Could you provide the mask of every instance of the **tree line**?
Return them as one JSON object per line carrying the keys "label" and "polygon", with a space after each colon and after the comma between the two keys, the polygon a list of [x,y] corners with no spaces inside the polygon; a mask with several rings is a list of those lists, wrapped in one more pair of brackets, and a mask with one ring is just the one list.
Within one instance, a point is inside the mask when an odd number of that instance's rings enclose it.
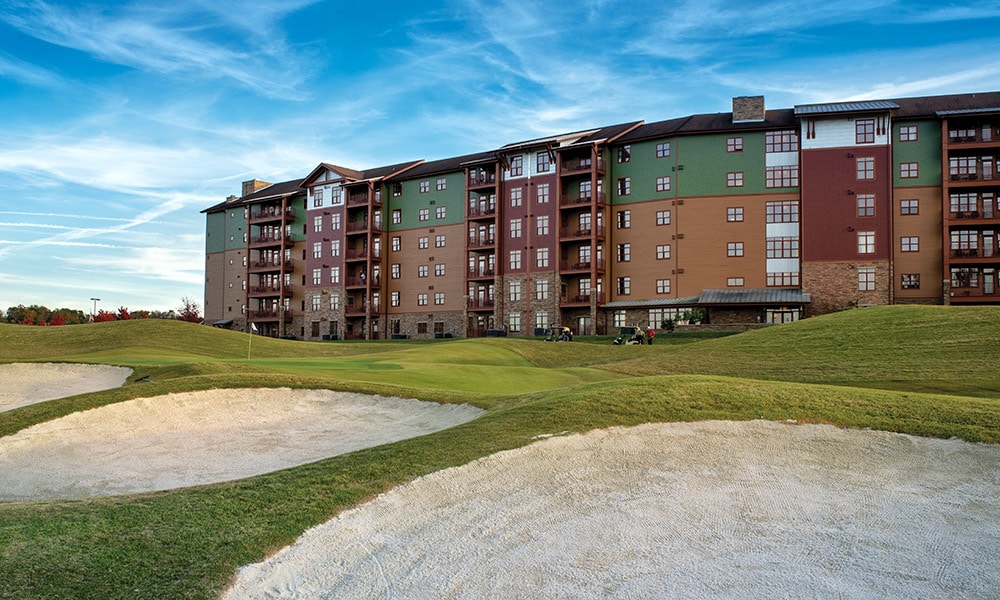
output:
{"label": "tree line", "polygon": [[20,305],[7,308],[3,316],[4,322],[13,324],[43,326],[55,326],[124,320],[154,318],[179,320],[200,323],[202,319],[199,304],[190,298],[184,297],[177,309],[163,311],[137,310],[133,311],[124,306],[119,307],[116,311],[108,311],[101,309],[94,315],[81,310],[64,308],[51,309],[41,305]]}

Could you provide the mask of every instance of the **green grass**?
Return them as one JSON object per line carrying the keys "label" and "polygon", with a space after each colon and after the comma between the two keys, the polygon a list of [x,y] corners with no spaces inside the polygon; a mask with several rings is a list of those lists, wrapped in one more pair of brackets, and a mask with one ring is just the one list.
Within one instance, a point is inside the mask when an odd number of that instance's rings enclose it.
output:
{"label": "green grass", "polygon": [[[292,542],[304,530],[391,487],[424,474],[528,443],[539,434],[656,422],[762,418],[875,429],[1000,444],[1000,310],[991,308],[890,307],[852,311],[732,336],[678,337],[673,344],[660,335],[655,346],[611,346],[608,341],[570,344],[517,339],[451,340],[437,342],[305,343],[254,338],[252,360],[246,360],[246,335],[172,322],[132,322],[53,328],[0,326],[0,361],[80,361],[130,366],[136,371],[123,388],[42,403],[0,414],[0,436],[83,409],[144,396],[199,389],[258,386],[316,387],[398,395],[445,402],[470,402],[489,410],[482,418],[448,430],[235,482],[165,492],[75,501],[0,504],[0,598],[212,598],[225,587],[236,568]],[[148,374],[153,383],[135,381]]]}

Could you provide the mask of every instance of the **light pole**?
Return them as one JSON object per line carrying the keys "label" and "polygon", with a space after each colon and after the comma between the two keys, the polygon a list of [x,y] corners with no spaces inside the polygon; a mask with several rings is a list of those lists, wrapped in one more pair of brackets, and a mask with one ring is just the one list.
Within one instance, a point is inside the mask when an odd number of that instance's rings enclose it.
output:
{"label": "light pole", "polygon": [[93,306],[92,315],[91,321],[93,322],[96,318],[96,304],[102,299],[93,297],[89,299],[94,302]]}

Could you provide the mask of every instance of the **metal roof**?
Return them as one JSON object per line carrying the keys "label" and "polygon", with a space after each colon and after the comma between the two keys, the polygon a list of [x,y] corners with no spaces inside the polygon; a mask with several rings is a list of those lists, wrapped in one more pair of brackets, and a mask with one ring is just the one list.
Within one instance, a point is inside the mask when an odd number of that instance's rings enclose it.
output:
{"label": "metal roof", "polygon": [[602,308],[654,308],[676,306],[693,306],[698,304],[700,296],[692,296],[672,299],[637,300],[619,300],[603,304]]}
{"label": "metal roof", "polygon": [[720,306],[743,305],[793,305],[806,304],[811,302],[810,294],[804,293],[799,289],[756,288],[754,289],[703,289],[700,295],[669,299],[637,300],[619,300],[603,304],[603,308],[611,309],[680,307],[713,305]]}
{"label": "metal roof", "polygon": [[900,107],[896,102],[886,100],[851,102],[821,104],[801,105],[796,105],[793,110],[796,116],[816,114],[847,113],[852,112],[865,112],[880,111],[892,109],[899,109]]}
{"label": "metal roof", "polygon": [[985,107],[983,108],[948,110],[935,111],[935,114],[939,116],[959,115],[968,114],[972,114],[993,113],[1000,112],[1000,107]]}

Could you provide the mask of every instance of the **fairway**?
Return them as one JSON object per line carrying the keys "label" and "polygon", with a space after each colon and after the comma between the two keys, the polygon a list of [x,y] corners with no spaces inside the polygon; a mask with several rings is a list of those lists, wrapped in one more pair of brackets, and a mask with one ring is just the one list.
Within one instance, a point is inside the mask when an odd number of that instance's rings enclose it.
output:
{"label": "fairway", "polygon": [[[331,526],[356,514],[401,517],[404,528],[376,519],[378,545],[341,538],[353,553],[328,560],[371,574],[375,555],[388,571],[370,582],[373,597],[385,597],[387,581],[399,595],[476,597],[490,577],[474,568],[532,556],[538,571],[512,567],[511,588],[495,597],[520,597],[542,590],[578,596],[636,596],[662,581],[711,594],[754,588],[761,580],[782,590],[778,572],[758,581],[747,566],[780,564],[819,596],[888,588],[906,596],[978,596],[997,583],[981,573],[996,573],[1000,486],[1000,378],[997,374],[1000,311],[992,308],[897,307],[851,311],[743,334],[642,347],[614,347],[605,338],[558,344],[522,339],[309,343],[254,338],[252,358],[247,359],[247,336],[178,322],[123,322],[56,328],[0,326],[0,361],[89,362],[133,369],[124,386],[23,405],[0,413],[0,447],[23,443],[36,432],[107,427],[98,437],[115,440],[114,424],[165,429],[171,421],[153,407],[226,389],[235,410],[229,413],[177,413],[182,438],[201,427],[234,452],[195,448],[219,468],[238,464],[255,434],[238,430],[242,416],[264,417],[257,446],[286,445],[300,438],[331,438],[329,425],[344,419],[302,412],[313,433],[283,427],[308,390],[357,394],[351,406],[363,406],[372,395],[419,400],[452,411],[475,410],[477,417],[407,439],[377,440],[362,428],[348,427],[378,445],[281,464],[260,460],[262,468],[239,480],[175,480],[157,491],[55,501],[0,502],[0,598],[213,598],[227,589],[240,566],[257,563],[334,517]],[[264,588],[320,598],[341,584],[316,580],[308,570],[337,571],[320,560],[297,571],[283,571]],[[465,526],[459,535],[418,526],[419,518],[381,503],[411,489],[424,495],[412,507]],[[425,572],[391,553],[433,542],[472,561],[422,550],[423,565],[465,564]],[[44,461],[27,459],[21,465],[54,473]],[[134,454],[148,439],[110,453]],[[680,559],[701,553],[702,570]],[[545,467],[535,476],[527,465],[541,459]],[[238,597],[266,597],[241,586]],[[289,394],[271,405],[264,393]],[[545,556],[540,548],[562,545],[562,551]],[[15,475],[5,489],[31,479]],[[615,445],[627,437],[639,445]]]}

